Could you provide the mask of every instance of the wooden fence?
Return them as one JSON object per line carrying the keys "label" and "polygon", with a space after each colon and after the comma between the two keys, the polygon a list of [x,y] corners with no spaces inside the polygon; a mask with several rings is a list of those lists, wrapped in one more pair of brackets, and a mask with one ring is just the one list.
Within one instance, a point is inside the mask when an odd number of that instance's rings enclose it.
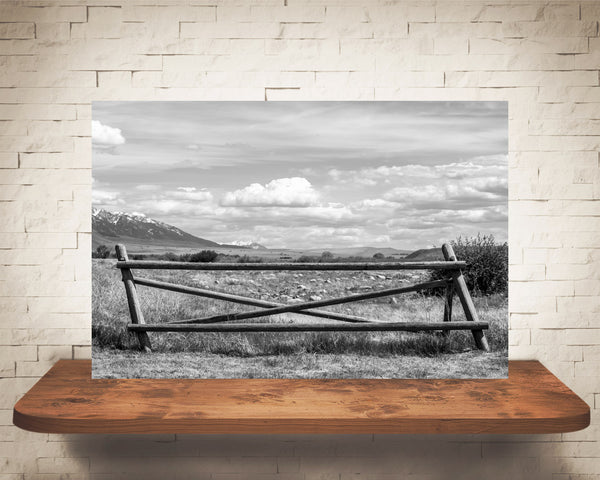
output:
{"label": "wooden fence", "polygon": [[[446,261],[407,262],[331,263],[202,263],[129,260],[125,246],[116,245],[117,266],[121,271],[127,297],[131,319],[128,330],[136,333],[142,350],[151,351],[151,345],[147,332],[294,332],[319,331],[442,331],[445,335],[451,330],[471,330],[477,347],[482,350],[489,351],[488,343],[483,331],[489,328],[488,322],[480,322],[461,270],[467,263],[458,261],[450,244],[444,244],[441,248]],[[144,278],[134,277],[132,269],[227,271],[378,271],[401,270],[440,270],[448,273],[442,279],[411,285],[329,299],[290,304],[284,304]],[[445,308],[442,322],[390,322],[318,309],[322,307],[431,289],[445,287]],[[260,309],[201,318],[178,320],[160,324],[146,324],[136,290],[136,285],[155,288],[259,307]],[[237,323],[243,320],[275,315],[284,313],[295,313],[337,321],[337,323]],[[452,306],[455,293],[459,297],[467,322],[452,322]]]}

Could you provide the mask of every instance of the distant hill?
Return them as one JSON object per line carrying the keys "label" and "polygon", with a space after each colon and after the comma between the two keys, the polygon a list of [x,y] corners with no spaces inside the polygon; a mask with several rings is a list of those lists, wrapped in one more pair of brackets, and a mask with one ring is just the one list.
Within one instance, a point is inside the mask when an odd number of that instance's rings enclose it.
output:
{"label": "distant hill", "polygon": [[408,261],[443,261],[444,259],[441,247],[435,247],[437,248],[421,249],[417,250],[413,252],[406,256],[403,260]]}
{"label": "distant hill", "polygon": [[364,257],[371,257],[377,253],[381,253],[386,256],[394,256],[401,259],[411,251],[402,250],[386,247],[344,247],[342,248],[336,248],[314,249],[307,250],[306,253],[311,254],[320,254],[324,251],[328,251],[337,256],[343,256],[347,257],[351,256]]}
{"label": "distant hill", "polygon": [[122,243],[126,245],[138,245],[159,246],[179,248],[201,248],[220,247],[218,243],[189,234],[174,226],[149,218],[142,214],[133,214],[121,212],[111,212],[101,209],[92,209],[92,249],[96,249],[98,245],[104,244],[111,248],[117,243]]}
{"label": "distant hill", "polygon": [[102,209],[94,209],[92,211],[92,249],[96,250],[99,245],[105,245],[113,250],[115,244],[120,243],[124,244],[130,253],[161,254],[169,251],[180,253],[206,249],[212,249],[221,253],[227,253],[232,255],[241,254],[243,250],[253,250],[252,255],[256,255],[261,257],[278,259],[284,252],[292,258],[296,258],[301,255],[320,255],[326,250],[336,256],[345,257],[365,257],[369,258],[378,253],[401,260],[417,255],[428,250],[420,250],[413,252],[386,247],[366,247],[316,248],[305,250],[271,249],[255,242],[243,240],[222,244],[192,235],[172,225],[150,218],[143,214],[119,212],[112,212]]}

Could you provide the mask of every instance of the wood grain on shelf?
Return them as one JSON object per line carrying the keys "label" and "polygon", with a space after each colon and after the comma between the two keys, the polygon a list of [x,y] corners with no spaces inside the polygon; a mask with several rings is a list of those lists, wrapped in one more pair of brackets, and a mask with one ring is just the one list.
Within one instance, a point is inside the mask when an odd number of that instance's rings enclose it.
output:
{"label": "wood grain on shelf", "polygon": [[511,361],[509,368],[509,379],[485,380],[296,380],[271,379],[203,380],[91,379],[91,360],[61,360],[14,406],[14,424],[26,430],[49,433],[467,433],[553,433],[580,430],[590,424],[590,409],[585,403],[537,361]]}

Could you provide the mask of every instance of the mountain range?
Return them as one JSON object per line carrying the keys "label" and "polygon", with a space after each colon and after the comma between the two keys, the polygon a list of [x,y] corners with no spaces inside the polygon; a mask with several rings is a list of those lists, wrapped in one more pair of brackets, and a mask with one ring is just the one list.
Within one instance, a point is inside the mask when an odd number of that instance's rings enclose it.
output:
{"label": "mountain range", "polygon": [[[102,209],[93,208],[92,213],[92,250],[101,245],[105,245],[111,249],[118,243],[125,244],[130,252],[142,253],[163,252],[168,250],[177,251],[188,251],[192,249],[217,249],[231,253],[241,250],[253,250],[262,255],[279,255],[279,251],[293,252],[286,249],[268,249],[262,245],[255,242],[241,240],[232,242],[228,244],[222,244],[190,234],[176,227],[139,213],[112,212]],[[319,255],[325,250],[339,256],[359,256],[370,257],[377,253],[400,258],[404,257],[411,252],[389,248],[377,248],[376,247],[343,247],[323,249],[308,248],[303,250],[294,251],[298,255]]]}
{"label": "mountain range", "polygon": [[101,209],[92,209],[92,248],[94,249],[103,244],[111,247],[118,243],[129,245],[145,244],[149,246],[157,246],[191,248],[203,248],[220,247],[219,243],[215,242],[192,235],[174,226],[149,218],[142,214],[118,212],[111,212]]}

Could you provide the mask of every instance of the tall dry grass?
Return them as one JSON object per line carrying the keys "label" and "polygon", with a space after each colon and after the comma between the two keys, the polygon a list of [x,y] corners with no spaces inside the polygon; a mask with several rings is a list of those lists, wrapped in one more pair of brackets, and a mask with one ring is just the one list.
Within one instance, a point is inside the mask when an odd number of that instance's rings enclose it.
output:
{"label": "tall dry grass", "polygon": [[[311,354],[403,355],[432,356],[447,353],[465,352],[476,348],[470,331],[452,331],[447,337],[434,333],[382,332],[356,332],[254,333],[149,333],[154,350],[158,352],[200,352],[241,357]],[[306,300],[317,295],[324,298],[349,294],[368,287],[380,289],[418,281],[426,274],[378,272],[312,272],[306,273],[284,272],[220,272],[140,271],[135,274],[181,284],[193,285],[241,295],[284,303],[296,300]],[[94,259],[92,301],[93,314],[92,331],[93,346],[101,348],[131,350],[138,348],[136,337],[127,331],[126,326],[130,319],[124,288],[113,260]],[[251,310],[255,308],[143,287],[137,287],[146,323],[161,323],[173,320],[208,316],[226,312]],[[443,318],[444,300],[439,297],[416,294],[406,294],[390,298],[377,299],[330,307],[330,310],[383,320],[398,321],[438,322]],[[485,332],[493,352],[507,352],[507,298],[501,294],[474,298],[481,320],[489,322],[491,328]],[[322,322],[326,320],[294,314],[285,314],[254,321],[288,322],[301,320],[305,322]],[[452,320],[466,321],[459,302],[455,300]]]}

